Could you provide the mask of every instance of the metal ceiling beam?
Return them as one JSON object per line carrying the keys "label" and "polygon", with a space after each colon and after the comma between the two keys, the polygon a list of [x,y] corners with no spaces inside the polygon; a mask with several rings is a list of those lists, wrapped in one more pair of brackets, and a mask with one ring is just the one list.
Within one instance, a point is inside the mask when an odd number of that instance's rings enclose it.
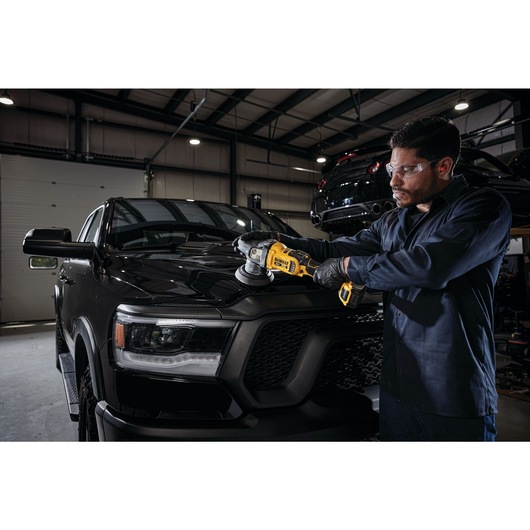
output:
{"label": "metal ceiling beam", "polygon": [[530,98],[530,91],[527,89],[491,89],[490,92],[494,93],[499,95],[499,99],[505,99],[514,102],[516,101],[527,100]]}
{"label": "metal ceiling beam", "polygon": [[[432,103],[455,92],[455,90],[445,90],[433,89],[425,92],[411,99],[384,112],[370,118],[370,123],[374,126],[378,126],[395,119],[413,112],[415,113],[422,107]],[[356,124],[343,132],[335,135],[327,139],[326,143],[332,146],[338,145],[349,139],[349,136],[357,136],[366,129],[361,124]],[[374,144],[372,142],[366,144],[360,143],[358,147]],[[319,146],[315,145],[311,148],[315,149]]]}
{"label": "metal ceiling beam", "polygon": [[[92,90],[60,89],[37,89],[42,92],[66,98],[81,103],[110,109],[125,114],[133,115],[153,121],[178,127],[186,117],[175,114],[166,115],[161,109],[131,101],[126,104],[121,103],[117,97],[99,93]],[[202,121],[197,120],[192,124],[196,132],[228,142],[237,137],[237,141],[264,149],[277,151],[289,156],[294,156],[310,160],[310,155],[305,149],[289,146],[279,147],[268,139],[257,136],[245,136],[230,128],[217,125],[208,126]]]}
{"label": "metal ceiling beam", "polygon": [[[484,95],[468,101],[470,105],[467,111],[458,111],[453,108],[437,114],[441,114],[450,119],[454,119],[469,113],[479,110],[506,98],[501,98],[492,91]],[[364,144],[362,144],[362,147],[369,147],[379,145],[386,145],[389,139],[390,135],[383,135]]]}
{"label": "metal ceiling beam", "polygon": [[[340,116],[344,113],[349,111],[356,107],[355,101],[350,96],[340,103],[316,116],[306,123],[294,129],[290,132],[277,139],[277,145],[285,145],[293,141],[320,126],[324,126],[328,122]],[[385,92],[387,89],[368,89],[359,91],[360,101],[361,105],[369,100],[378,96]],[[365,127],[371,127],[370,122],[367,120]],[[325,146],[326,142],[324,138],[322,144]]]}
{"label": "metal ceiling beam", "polygon": [[[232,127],[220,126],[218,122],[253,92],[249,89],[237,89],[232,95],[224,94],[225,101],[205,119],[193,121],[196,132],[207,137],[214,138],[221,142],[230,142],[234,141],[290,156],[310,160],[320,145],[316,142],[308,148],[297,147],[291,144],[297,138],[334,119],[343,117],[349,121],[356,121],[341,115],[359,106],[362,110],[362,105],[385,91],[384,89],[363,89],[354,97],[346,98],[338,104],[277,139],[261,136],[254,133],[283,114],[302,120],[302,118],[289,114],[289,110],[302,102],[318,90],[314,89],[299,90],[267,112],[240,133]],[[76,103],[76,116],[81,114],[82,105],[88,105],[111,109],[118,112],[136,116],[166,125],[178,127],[186,117],[174,112],[189,91],[184,89],[175,91],[170,103],[164,109],[129,100],[130,90],[124,89],[114,96],[93,90],[65,89],[42,89],[43,92],[70,99]],[[362,136],[367,128],[384,128],[388,121],[403,117],[404,121],[409,113],[416,115],[423,107],[449,95],[458,93],[459,89],[447,90],[432,89],[367,120],[354,124],[346,129],[321,140],[327,151],[332,151],[334,147],[353,138],[361,138],[355,142],[356,147],[385,143],[388,139],[388,135],[384,134],[372,141],[363,144]],[[470,112],[504,99],[514,101],[529,96],[530,90],[490,90],[487,94],[472,101]],[[448,109],[444,114],[450,117],[462,116],[462,112]],[[187,129],[191,131],[191,125],[187,125]]]}
{"label": "metal ceiling beam", "polygon": [[212,112],[208,118],[203,122],[208,126],[212,126],[222,119],[235,107],[247,97],[255,90],[252,89],[238,89],[220,105],[217,109]]}
{"label": "metal ceiling beam", "polygon": [[318,91],[318,89],[302,89],[296,91],[296,92],[277,105],[271,110],[267,112],[241,132],[246,136],[251,136],[259,130],[270,123],[277,118],[299,104]]}
{"label": "metal ceiling beam", "polygon": [[121,89],[119,92],[118,97],[121,102],[124,103],[126,102],[128,98],[131,91],[130,89]]}
{"label": "metal ceiling beam", "polygon": [[174,93],[166,106],[163,111],[167,115],[171,115],[175,110],[184,100],[190,91],[190,89],[177,89]]}

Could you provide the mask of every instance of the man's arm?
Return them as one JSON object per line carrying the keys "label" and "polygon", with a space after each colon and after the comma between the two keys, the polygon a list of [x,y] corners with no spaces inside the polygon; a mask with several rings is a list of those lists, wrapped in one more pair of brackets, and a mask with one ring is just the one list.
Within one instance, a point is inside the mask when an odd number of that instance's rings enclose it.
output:
{"label": "man's arm", "polygon": [[350,255],[345,268],[348,276],[354,283],[364,284],[370,288],[378,290],[388,290],[413,286],[434,289],[443,288],[450,280],[463,275],[480,264],[484,263],[505,252],[509,241],[509,231],[511,224],[511,211],[505,198],[488,190],[481,190],[462,199],[444,224],[422,241],[410,248],[392,252],[384,252],[367,257]]}
{"label": "man's arm", "polygon": [[381,251],[380,238],[375,223],[368,229],[362,230],[354,236],[347,236],[336,239],[332,241],[322,239],[304,238],[296,238],[282,234],[279,235],[279,240],[289,248],[301,250],[310,255],[315,261],[322,262],[330,258],[335,258],[353,255],[362,256],[370,256]]}

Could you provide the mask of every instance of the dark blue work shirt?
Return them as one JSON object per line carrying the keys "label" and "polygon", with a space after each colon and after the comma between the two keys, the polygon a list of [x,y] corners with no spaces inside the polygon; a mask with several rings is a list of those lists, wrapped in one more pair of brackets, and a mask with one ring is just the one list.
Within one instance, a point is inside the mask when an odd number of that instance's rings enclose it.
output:
{"label": "dark blue work shirt", "polygon": [[495,346],[493,332],[493,303],[494,289],[503,258],[510,240],[511,212],[508,202],[501,194],[490,188],[469,188],[463,176],[459,176],[433,201],[430,211],[419,218],[411,228],[410,216],[416,208],[397,208],[385,214],[368,228],[351,237],[345,237],[330,241],[310,239],[293,239],[281,236],[281,240],[288,246],[306,251],[318,262],[331,257],[350,256],[348,274],[352,281],[385,293],[384,353],[380,385],[390,394],[425,412],[447,416],[474,417],[497,412],[497,396],[495,382]]}

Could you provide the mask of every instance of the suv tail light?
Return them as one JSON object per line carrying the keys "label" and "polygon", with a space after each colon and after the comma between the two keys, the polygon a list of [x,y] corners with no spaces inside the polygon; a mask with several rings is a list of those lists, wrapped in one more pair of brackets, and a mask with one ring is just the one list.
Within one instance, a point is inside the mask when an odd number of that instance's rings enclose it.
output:
{"label": "suv tail light", "polygon": [[379,162],[375,162],[368,167],[367,172],[372,175],[376,174],[379,170],[381,167],[381,163]]}
{"label": "suv tail light", "polygon": [[327,183],[327,179],[323,178],[319,180],[315,186],[315,192],[319,192],[323,190]]}

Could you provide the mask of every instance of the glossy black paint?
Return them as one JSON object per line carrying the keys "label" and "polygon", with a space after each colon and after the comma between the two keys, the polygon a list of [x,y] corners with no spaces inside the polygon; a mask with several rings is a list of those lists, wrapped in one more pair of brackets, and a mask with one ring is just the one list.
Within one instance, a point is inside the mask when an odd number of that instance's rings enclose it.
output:
{"label": "glossy black paint", "polygon": [[[90,214],[76,242],[68,243],[59,232],[57,241],[35,237],[44,232],[29,232],[24,242],[24,252],[65,257],[56,288],[55,302],[59,332],[74,360],[77,384],[89,365],[96,402],[96,417],[100,440],[157,439],[169,440],[212,439],[356,439],[377,432],[377,417],[372,401],[357,388],[313,389],[313,385],[329,350],[365,336],[380,337],[381,323],[356,324],[355,313],[341,305],[337,294],[320,288],[309,278],[297,278],[278,273],[270,286],[251,288],[236,281],[234,274],[244,258],[233,250],[232,240],[251,226],[298,235],[275,216],[242,208],[233,211],[245,222],[236,226],[229,206],[166,200],[116,198],[109,200]],[[123,313],[135,316],[166,318],[226,319],[235,322],[224,359],[216,377],[156,374],[121,368],[115,361],[113,346],[113,323],[118,305]],[[309,332],[305,340],[301,339],[296,351],[274,332],[262,330],[280,330],[286,321],[303,323]],[[282,380],[264,389],[251,386],[254,379],[268,380],[266,371],[275,369],[272,359],[285,357],[288,353],[293,359]],[[380,298],[373,294],[358,312],[377,316],[380,311]],[[264,340],[275,356],[269,360],[262,350],[257,362],[255,350]],[[348,333],[341,334],[338,322],[348,322]],[[92,250],[86,254],[74,254],[81,245]],[[175,217],[174,221],[167,220],[168,212]]]}

